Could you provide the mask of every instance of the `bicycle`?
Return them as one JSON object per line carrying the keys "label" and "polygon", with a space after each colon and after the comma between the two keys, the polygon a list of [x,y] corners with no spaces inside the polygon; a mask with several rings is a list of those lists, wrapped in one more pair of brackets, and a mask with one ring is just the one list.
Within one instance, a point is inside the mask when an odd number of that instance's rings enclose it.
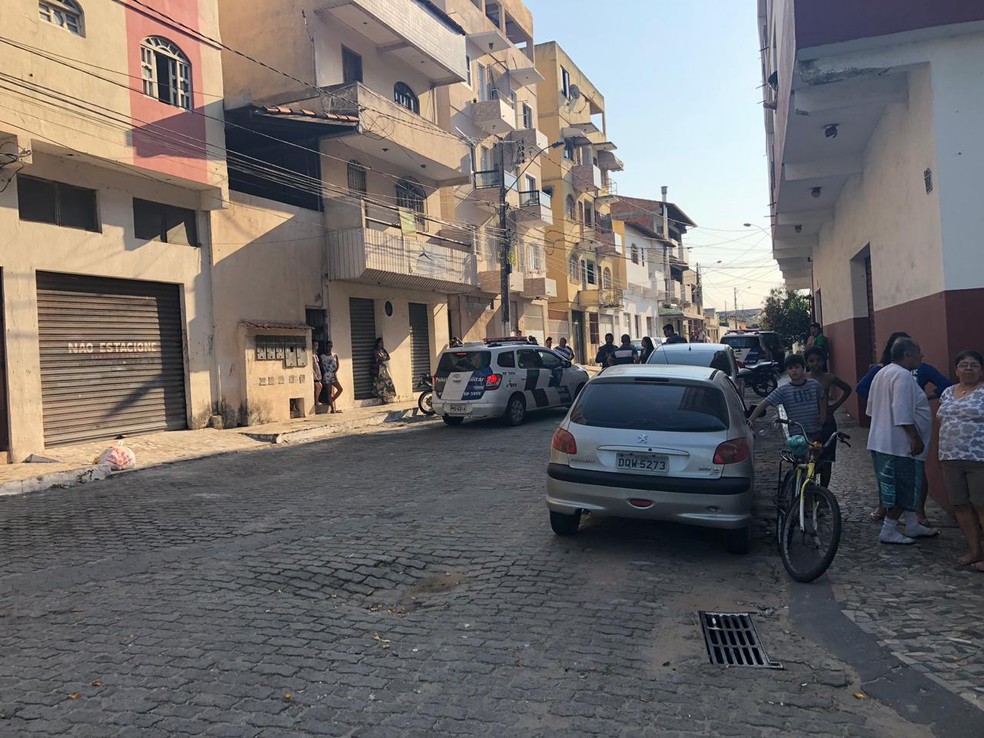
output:
{"label": "bicycle", "polygon": [[[826,449],[838,442],[850,447],[848,434],[834,432],[825,442],[817,441],[810,442],[803,426],[795,421],[780,418],[775,422],[789,426],[798,426],[802,434],[788,437],[780,453],[779,482],[776,499],[777,507],[776,533],[778,550],[787,573],[798,582],[811,582],[823,574],[833,561],[839,545],[842,527],[840,508],[834,495],[817,481],[819,458]],[[782,470],[783,461],[793,466],[783,477]]]}

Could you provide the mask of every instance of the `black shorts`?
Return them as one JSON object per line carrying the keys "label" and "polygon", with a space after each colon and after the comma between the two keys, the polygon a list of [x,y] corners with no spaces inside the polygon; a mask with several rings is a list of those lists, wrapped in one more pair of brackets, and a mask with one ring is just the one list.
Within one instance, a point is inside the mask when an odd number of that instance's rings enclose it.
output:
{"label": "black shorts", "polygon": [[[833,417],[829,417],[824,423],[820,431],[818,439],[821,443],[826,443],[830,436],[837,431],[837,426],[836,421]],[[836,461],[837,442],[836,441],[823,451],[818,460],[823,463],[832,463]]]}

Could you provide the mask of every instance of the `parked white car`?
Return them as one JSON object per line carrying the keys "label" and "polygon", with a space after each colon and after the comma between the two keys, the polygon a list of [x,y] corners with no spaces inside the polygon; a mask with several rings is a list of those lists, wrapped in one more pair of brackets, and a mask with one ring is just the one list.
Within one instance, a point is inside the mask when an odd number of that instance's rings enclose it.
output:
{"label": "parked white car", "polygon": [[613,366],[587,383],[552,438],[547,477],[547,503],[552,530],[559,535],[574,535],[584,514],[669,521],[724,530],[728,551],[747,554],[751,543],[754,467],[753,460],[754,434],[747,420],[745,407],[725,373],[710,367],[644,365]]}
{"label": "parked white car", "polygon": [[503,341],[488,343],[471,343],[458,347],[445,349],[440,355],[434,380],[433,409],[447,425],[458,425],[468,418],[473,419],[501,417],[511,425],[521,425],[529,411],[569,406],[590,378],[587,372],[548,348],[519,341]]}

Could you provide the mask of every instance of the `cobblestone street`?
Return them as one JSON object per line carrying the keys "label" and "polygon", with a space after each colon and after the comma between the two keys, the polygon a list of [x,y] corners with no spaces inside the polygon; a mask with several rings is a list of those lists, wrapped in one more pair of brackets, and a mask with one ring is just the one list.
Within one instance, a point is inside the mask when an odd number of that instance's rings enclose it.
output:
{"label": "cobblestone street", "polygon": [[[553,413],[515,429],[484,423],[452,428],[428,422],[408,431],[354,436],[260,452],[247,452],[141,471],[94,484],[0,499],[0,735],[425,735],[784,736],[788,735],[931,736],[930,727],[909,722],[881,700],[868,697],[855,669],[795,629],[788,605],[795,596],[766,532],[774,476],[768,470],[774,446],[760,445],[762,534],[751,556],[729,556],[714,532],[622,521],[590,520],[572,540],[552,535],[543,501],[546,451],[559,414]],[[933,569],[947,566],[957,531],[903,552],[877,550],[861,503],[847,502],[846,537],[829,579],[855,621],[874,630],[887,647],[913,659],[929,648],[945,663],[952,654],[968,654],[959,640],[930,635],[934,628],[975,643],[971,615],[981,612],[964,594],[978,582]],[[708,664],[696,611],[752,611],[769,656],[786,669],[725,669]],[[896,597],[918,596],[922,619],[881,602],[875,579]],[[905,582],[894,555],[926,569],[927,577]],[[939,621],[940,591],[955,627]],[[922,628],[904,647],[897,645],[916,621]],[[960,691],[940,669],[940,682]],[[849,479],[842,466],[835,481]]]}

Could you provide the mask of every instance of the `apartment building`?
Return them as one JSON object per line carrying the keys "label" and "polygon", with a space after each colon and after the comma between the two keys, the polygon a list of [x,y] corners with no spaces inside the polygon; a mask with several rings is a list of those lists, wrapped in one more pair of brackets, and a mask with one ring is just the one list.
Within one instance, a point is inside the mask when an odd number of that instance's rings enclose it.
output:
{"label": "apartment building", "polygon": [[906,330],[921,343],[927,361],[944,369],[960,349],[984,346],[984,325],[975,316],[984,298],[984,267],[978,253],[984,218],[980,197],[984,155],[979,125],[984,115],[984,5],[948,0],[928,4],[912,0],[872,4],[860,13],[857,3],[841,0],[820,3],[760,0],[758,7],[766,98],[764,110],[773,220],[774,253],[789,288],[810,288],[816,313],[831,341],[833,369],[851,384],[869,368],[891,331]]}
{"label": "apartment building", "polygon": [[220,51],[209,39],[218,35],[216,0],[172,0],[163,12],[136,0],[6,0],[0,78],[0,207],[0,279],[4,341],[0,342],[0,447],[12,461],[67,443],[123,434],[203,426],[212,414],[210,275],[211,254],[210,216],[226,200],[221,101],[223,95]]}
{"label": "apartment building", "polygon": [[[461,240],[474,240],[479,289],[467,294],[449,295],[450,333],[467,341],[511,334],[517,329],[542,341],[546,335],[547,298],[556,296],[556,282],[547,276],[544,229],[552,225],[551,198],[542,188],[541,156],[550,146],[545,136],[538,128],[537,84],[543,79],[535,68],[532,15],[522,3],[514,0],[437,0],[435,4],[449,15],[466,32],[467,80],[437,89],[438,116],[442,127],[463,137],[471,147],[471,179],[466,183],[442,192],[447,231]],[[507,286],[506,312],[502,302],[503,286]],[[504,264],[508,273],[505,283],[501,278]]]}
{"label": "apartment building", "polygon": [[390,367],[399,397],[412,395],[415,378],[432,370],[432,358],[449,341],[448,295],[467,295],[479,289],[474,234],[449,217],[455,209],[445,199],[445,189],[470,184],[470,147],[465,136],[442,126],[444,88],[468,82],[467,35],[463,27],[435,4],[421,0],[299,0],[285,5],[264,0],[220,0],[222,38],[228,46],[267,63],[267,69],[232,51],[223,55],[231,201],[220,224],[223,246],[215,268],[217,350],[223,407],[241,423],[311,412],[310,368],[289,367],[268,347],[298,343],[313,325],[315,340],[331,339],[340,359],[341,407],[372,400],[370,367],[375,339],[381,337],[392,358]]}
{"label": "apartment building", "polygon": [[[689,264],[683,238],[689,229],[697,227],[693,220],[677,205],[666,200],[664,187],[664,200],[652,200],[621,195],[611,206],[612,218],[624,223],[629,244],[628,262],[636,279],[642,279],[642,270],[636,267],[636,261],[646,260],[648,274],[651,282],[649,295],[654,295],[658,305],[659,323],[657,335],[662,335],[662,325],[672,324],[676,332],[691,341],[703,341],[706,337],[705,322],[699,293],[697,275]],[[639,247],[636,251],[632,249],[633,242]],[[648,253],[642,254],[644,245]]]}
{"label": "apartment building", "polygon": [[612,227],[609,205],[614,198],[609,173],[622,169],[622,163],[614,153],[616,146],[607,140],[604,97],[555,41],[535,45],[536,68],[544,80],[538,83],[539,121],[547,141],[565,143],[545,154],[542,166],[544,189],[550,194],[553,224],[546,234],[547,275],[556,282],[556,296],[550,298],[547,333],[555,337],[567,336],[580,362],[592,361],[605,333],[620,333],[625,279],[625,264],[622,240]]}

